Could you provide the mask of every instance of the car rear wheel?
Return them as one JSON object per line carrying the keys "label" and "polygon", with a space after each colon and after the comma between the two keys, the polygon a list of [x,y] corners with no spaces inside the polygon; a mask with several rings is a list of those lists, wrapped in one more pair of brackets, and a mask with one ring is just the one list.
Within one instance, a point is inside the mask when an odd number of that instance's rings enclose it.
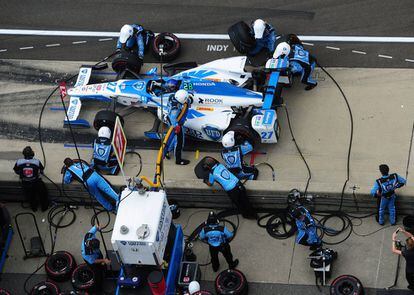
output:
{"label": "car rear wheel", "polygon": [[241,144],[246,140],[254,147],[260,143],[260,137],[256,131],[252,129],[248,120],[243,118],[238,118],[233,121],[230,125],[230,127],[226,130],[224,134],[228,132],[229,131],[234,131],[235,133],[236,144]]}
{"label": "car rear wheel", "polygon": [[122,126],[124,125],[124,119],[118,114],[112,111],[108,110],[100,110],[95,116],[94,122],[93,124],[95,129],[98,130],[102,127],[106,126],[113,130],[113,129],[115,125],[117,115],[118,116],[121,122]]}
{"label": "car rear wheel", "polygon": [[[153,38],[151,47],[153,55],[159,60],[165,62],[169,62],[175,59],[179,55],[181,48],[181,43],[178,37],[171,33],[166,32],[158,34],[155,38]],[[163,53],[161,55],[161,46]]]}

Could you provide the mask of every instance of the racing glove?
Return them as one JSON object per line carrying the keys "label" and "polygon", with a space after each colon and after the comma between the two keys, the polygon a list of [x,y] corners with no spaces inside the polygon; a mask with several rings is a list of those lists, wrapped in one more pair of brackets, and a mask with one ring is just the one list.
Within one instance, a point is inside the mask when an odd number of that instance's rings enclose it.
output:
{"label": "racing glove", "polygon": [[174,131],[177,135],[178,134],[181,132],[181,127],[182,126],[178,125],[174,127]]}

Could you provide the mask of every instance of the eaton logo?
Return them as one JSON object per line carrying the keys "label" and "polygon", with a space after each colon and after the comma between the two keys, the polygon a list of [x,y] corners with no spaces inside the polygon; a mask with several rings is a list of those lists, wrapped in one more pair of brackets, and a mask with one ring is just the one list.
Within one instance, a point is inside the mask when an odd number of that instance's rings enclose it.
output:
{"label": "eaton logo", "polygon": [[218,128],[211,126],[205,126],[203,129],[207,136],[213,140],[214,141],[218,141],[221,137],[222,136],[221,132]]}

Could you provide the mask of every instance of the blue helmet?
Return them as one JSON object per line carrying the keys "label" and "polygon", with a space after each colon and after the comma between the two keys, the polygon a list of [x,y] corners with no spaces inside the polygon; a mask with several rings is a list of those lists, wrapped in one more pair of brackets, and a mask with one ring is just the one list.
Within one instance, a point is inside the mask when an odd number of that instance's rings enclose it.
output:
{"label": "blue helmet", "polygon": [[178,90],[179,85],[179,81],[175,79],[171,79],[167,80],[165,85],[166,89],[170,91],[174,91]]}

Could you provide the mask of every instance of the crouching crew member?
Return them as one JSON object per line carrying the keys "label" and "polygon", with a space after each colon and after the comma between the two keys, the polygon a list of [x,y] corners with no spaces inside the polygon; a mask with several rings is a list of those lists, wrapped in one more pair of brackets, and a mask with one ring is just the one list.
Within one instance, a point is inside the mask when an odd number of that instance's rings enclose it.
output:
{"label": "crouching crew member", "polygon": [[240,180],[245,179],[253,180],[257,179],[258,174],[258,170],[253,166],[249,166],[245,164],[243,160],[243,156],[253,151],[253,147],[248,141],[244,141],[242,145],[236,145],[235,139],[235,135],[234,131],[229,131],[223,136],[222,140],[222,144],[224,148],[221,153],[221,155],[225,163],[226,168],[240,179]]}
{"label": "crouching crew member", "polygon": [[217,216],[214,212],[210,212],[207,220],[204,226],[199,235],[200,239],[205,241],[208,243],[212,266],[214,272],[217,272],[220,266],[218,257],[218,253],[221,252],[226,260],[230,268],[235,268],[239,263],[238,259],[233,260],[233,257],[229,243],[230,239],[233,237],[233,233],[229,231],[226,227],[219,224],[220,222]]}
{"label": "crouching crew member", "polygon": [[310,90],[317,86],[317,83],[311,76],[316,64],[316,59],[306,50],[305,50],[301,44],[293,44],[290,51],[289,58],[290,68],[293,75],[301,75],[301,82],[307,85],[305,90]]}
{"label": "crouching crew member", "polygon": [[316,224],[313,218],[307,209],[302,206],[294,208],[291,214],[295,219],[296,224],[298,231],[296,239],[296,244],[301,244],[307,246],[311,246],[310,249],[315,250],[323,244],[320,238],[317,233],[317,229]]}
{"label": "crouching crew member", "polygon": [[230,198],[244,218],[253,219],[257,218],[257,214],[252,207],[250,203],[244,186],[235,175],[230,172],[226,167],[213,158],[207,157],[203,164],[203,169],[209,172],[209,178],[204,180],[207,185],[212,186],[217,181],[220,185],[226,192]]}
{"label": "crouching crew member", "polygon": [[144,55],[145,46],[144,33],[145,33],[144,29],[141,25],[135,24],[130,25],[126,23],[121,29],[119,38],[117,44],[117,49],[122,49],[132,51],[137,53],[139,59],[144,60]]}
{"label": "crouching crew member", "polygon": [[381,164],[379,167],[382,177],[376,180],[371,190],[371,194],[378,199],[377,206],[378,204],[378,220],[377,220],[380,225],[384,225],[384,217],[386,209],[388,208],[389,216],[390,221],[391,225],[395,225],[396,221],[396,212],[395,203],[396,197],[395,190],[405,185],[406,181],[404,178],[395,173],[389,175],[389,167],[385,164]]}
{"label": "crouching crew member", "polygon": [[261,19],[256,19],[252,24],[251,29],[255,39],[256,40],[255,47],[252,48],[249,53],[249,56],[254,56],[260,53],[264,49],[270,54],[274,53],[276,41],[276,31],[272,26]]}
{"label": "crouching crew member", "polygon": [[100,241],[96,238],[96,234],[100,229],[98,225],[94,225],[85,236],[81,246],[81,250],[82,256],[84,260],[93,271],[95,275],[95,280],[97,289],[101,290],[102,285],[106,269],[106,265],[111,263],[109,259],[104,259],[102,253],[100,249]]}
{"label": "crouching crew member", "polygon": [[185,90],[178,90],[175,94],[170,96],[167,107],[168,115],[167,114],[168,125],[173,127],[176,137],[174,141],[174,151],[176,164],[181,165],[186,165],[190,163],[190,161],[182,158],[182,151],[184,147],[185,137],[185,127],[183,126],[186,120],[187,116],[187,111],[182,113],[183,108],[186,107],[186,111],[189,107],[184,105],[188,102],[189,97],[189,93]]}
{"label": "crouching crew member", "polygon": [[25,197],[30,203],[31,209],[35,212],[37,210],[39,203],[42,211],[48,210],[49,205],[48,192],[46,187],[40,176],[43,172],[44,168],[42,164],[38,159],[34,158],[34,153],[31,147],[28,146],[23,149],[23,159],[18,159],[13,169],[15,173],[19,175],[21,180],[23,190]]}
{"label": "crouching crew member", "polygon": [[112,175],[118,175],[120,168],[118,162],[115,155],[114,156],[113,149],[111,143],[111,131],[109,127],[104,126],[99,129],[98,134],[98,138],[94,140],[94,145],[93,158],[91,164],[92,167],[99,171],[104,171]]}
{"label": "crouching crew member", "polygon": [[91,168],[87,163],[83,162],[74,162],[71,158],[67,158],[63,161],[65,165],[62,172],[64,172],[64,183],[67,184],[71,183],[73,179],[83,183],[89,192],[106,210],[114,212],[116,211],[116,207],[119,202],[119,196],[114,190],[106,179],[98,173]]}

